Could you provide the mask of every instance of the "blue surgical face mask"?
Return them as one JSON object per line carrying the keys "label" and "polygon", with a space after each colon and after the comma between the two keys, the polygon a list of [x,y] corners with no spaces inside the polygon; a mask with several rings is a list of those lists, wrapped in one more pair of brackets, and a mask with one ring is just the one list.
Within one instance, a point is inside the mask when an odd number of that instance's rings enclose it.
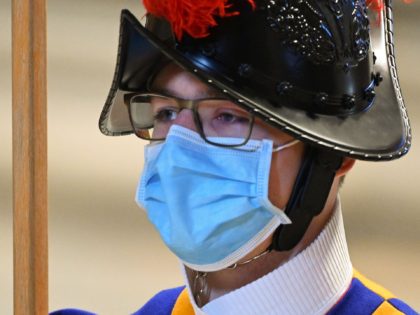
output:
{"label": "blue surgical face mask", "polygon": [[[147,145],[145,149],[145,166],[137,189],[136,198],[137,203],[146,210],[149,219],[157,229],[166,245],[189,267],[201,271],[214,271],[223,269],[233,264],[245,256],[269,236],[281,224],[292,223],[282,209],[277,208],[268,200],[268,185],[273,144],[271,140],[251,140],[245,145],[235,149],[220,147],[208,144],[196,133],[188,129],[175,125],[170,130],[165,142]],[[294,142],[275,150],[278,151],[295,143]],[[225,138],[225,143],[238,140]]]}

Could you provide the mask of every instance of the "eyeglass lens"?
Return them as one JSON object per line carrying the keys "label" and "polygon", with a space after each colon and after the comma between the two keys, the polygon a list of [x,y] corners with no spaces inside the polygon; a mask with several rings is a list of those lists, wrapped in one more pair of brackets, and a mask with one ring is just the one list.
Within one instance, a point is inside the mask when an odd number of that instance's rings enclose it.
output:
{"label": "eyeglass lens", "polygon": [[[229,138],[228,145],[239,145],[245,143],[249,137],[252,126],[252,115],[229,100],[223,99],[203,99],[194,102],[194,110],[199,130],[209,142],[226,144],[226,138]],[[183,108],[180,106],[180,101],[174,98],[152,94],[140,94],[133,97],[130,101],[130,115],[136,134],[141,137],[150,140],[161,140],[165,138],[168,133],[171,126],[177,123],[177,118]]]}

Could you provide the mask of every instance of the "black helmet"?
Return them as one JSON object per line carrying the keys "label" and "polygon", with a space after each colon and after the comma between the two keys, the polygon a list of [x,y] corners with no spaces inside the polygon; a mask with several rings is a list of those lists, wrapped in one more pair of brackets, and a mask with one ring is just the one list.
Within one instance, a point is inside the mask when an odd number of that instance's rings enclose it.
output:
{"label": "black helmet", "polygon": [[233,1],[229,9],[235,13],[222,18],[214,18],[218,25],[208,29],[208,36],[195,38],[185,31],[178,40],[173,34],[170,22],[148,13],[146,27],[142,26],[129,11],[122,11],[118,60],[112,87],[100,118],[100,130],[107,135],[119,135],[131,133],[132,129],[124,100],[124,94],[144,89],[148,78],[164,60],[172,60],[223,92],[234,101],[268,122],[301,140],[336,151],[342,155],[367,160],[395,159],[406,153],[410,146],[410,127],[398,81],[393,47],[392,12],[389,1],[385,1],[382,11],[370,13],[371,19],[370,23],[365,1],[319,0],[257,0],[253,6],[246,0]]}
{"label": "black helmet", "polygon": [[[308,144],[311,149],[305,158],[286,209],[293,224],[280,227],[276,249],[287,249],[293,247],[301,237],[314,216],[322,210],[336,171],[345,156],[366,160],[389,160],[397,158],[409,152],[411,132],[406,110],[400,90],[394,55],[392,9],[390,0],[248,0],[210,1],[218,6],[209,9],[205,4],[207,12],[204,17],[203,9],[180,5],[181,0],[160,1],[145,1],[149,11],[145,27],[127,10],[122,11],[118,57],[113,83],[99,121],[100,130],[107,135],[125,135],[133,132],[124,98],[126,94],[145,91],[150,77],[168,61],[173,61],[223,93],[233,101],[267,122]],[[375,6],[376,10],[368,10],[366,2]],[[170,7],[172,2],[177,2],[176,10]],[[197,0],[197,6],[203,3]]]}

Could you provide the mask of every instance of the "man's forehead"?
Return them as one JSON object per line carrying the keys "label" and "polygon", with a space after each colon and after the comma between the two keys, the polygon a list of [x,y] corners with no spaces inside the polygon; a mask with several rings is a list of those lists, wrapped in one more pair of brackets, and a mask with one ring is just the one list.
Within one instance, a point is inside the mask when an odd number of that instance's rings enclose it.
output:
{"label": "man's forehead", "polygon": [[192,73],[171,62],[166,65],[154,76],[149,85],[149,89],[153,92],[158,92],[182,98],[189,98],[194,99],[212,97],[225,97],[222,93],[216,90],[212,87],[202,81]]}

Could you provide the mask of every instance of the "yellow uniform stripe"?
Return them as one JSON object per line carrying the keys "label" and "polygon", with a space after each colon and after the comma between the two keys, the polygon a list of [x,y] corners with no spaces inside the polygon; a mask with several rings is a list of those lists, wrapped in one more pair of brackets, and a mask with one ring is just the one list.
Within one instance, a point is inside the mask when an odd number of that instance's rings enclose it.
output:
{"label": "yellow uniform stripe", "polygon": [[404,313],[403,313],[390,304],[389,302],[385,301],[371,314],[374,315],[404,315]]}
{"label": "yellow uniform stripe", "polygon": [[186,288],[184,288],[181,293],[178,297],[175,304],[171,314],[174,315],[194,315],[194,311],[189,298],[188,292]]}

